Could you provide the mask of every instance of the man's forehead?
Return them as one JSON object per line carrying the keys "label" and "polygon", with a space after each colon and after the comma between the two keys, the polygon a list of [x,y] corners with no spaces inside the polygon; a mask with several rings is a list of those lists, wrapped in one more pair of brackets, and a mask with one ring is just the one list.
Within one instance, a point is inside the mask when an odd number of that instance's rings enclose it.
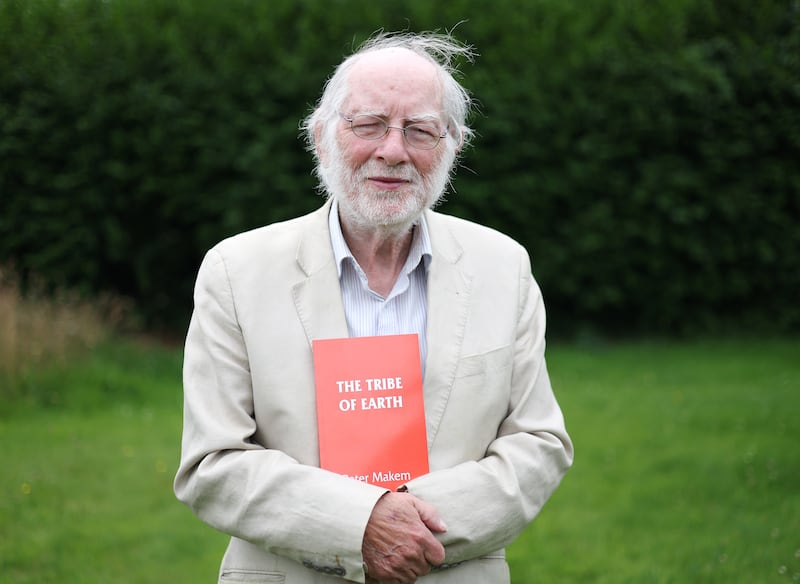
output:
{"label": "man's forehead", "polygon": [[386,73],[397,74],[417,77],[422,81],[436,78],[436,69],[433,63],[429,60],[411,50],[397,47],[391,47],[367,52],[358,56],[352,66],[351,75]]}
{"label": "man's forehead", "polygon": [[427,59],[407,49],[397,48],[388,48],[365,53],[355,62],[351,70],[348,82],[348,97],[346,102],[349,107],[368,110],[375,109],[375,113],[390,113],[378,111],[388,107],[392,110],[399,102],[419,113],[437,111],[441,108],[441,85],[435,65]]}

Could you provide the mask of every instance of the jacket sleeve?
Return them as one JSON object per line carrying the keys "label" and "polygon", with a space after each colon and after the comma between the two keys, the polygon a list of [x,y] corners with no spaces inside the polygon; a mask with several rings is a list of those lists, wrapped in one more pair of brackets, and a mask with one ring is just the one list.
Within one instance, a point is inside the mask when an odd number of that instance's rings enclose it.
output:
{"label": "jacket sleeve", "polygon": [[176,496],[189,506],[200,519],[217,529],[273,553],[287,557],[317,570],[363,582],[361,547],[365,527],[373,507],[385,490],[326,471],[309,464],[301,464],[287,453],[258,442],[252,380],[245,338],[237,321],[237,308],[225,261],[219,252],[211,250],[200,267],[195,290],[195,307],[187,335],[184,359],[184,421],[181,460],[174,484]]}
{"label": "jacket sleeve", "polygon": [[446,549],[446,563],[451,564],[487,555],[511,543],[537,515],[572,463],[573,447],[565,428],[563,416],[552,391],[544,356],[545,311],[540,291],[531,274],[528,256],[523,251],[520,262],[516,328],[511,349],[508,353],[511,360],[510,388],[483,386],[482,391],[510,397],[503,411],[507,412],[499,425],[482,458],[435,471],[411,481],[407,485],[409,492],[434,505],[448,526],[448,531],[439,537]]}

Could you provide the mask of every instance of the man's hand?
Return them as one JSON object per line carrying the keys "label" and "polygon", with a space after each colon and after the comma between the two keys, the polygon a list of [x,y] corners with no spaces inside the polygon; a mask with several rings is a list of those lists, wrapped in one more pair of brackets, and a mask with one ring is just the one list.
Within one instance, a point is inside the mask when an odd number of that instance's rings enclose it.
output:
{"label": "man's hand", "polygon": [[433,532],[441,533],[446,531],[446,527],[435,508],[410,494],[402,493],[386,493],[375,506],[366,527],[362,548],[362,554],[368,570],[368,582],[413,583],[419,577],[428,573],[432,566],[442,563],[445,557],[445,549],[434,536]]}

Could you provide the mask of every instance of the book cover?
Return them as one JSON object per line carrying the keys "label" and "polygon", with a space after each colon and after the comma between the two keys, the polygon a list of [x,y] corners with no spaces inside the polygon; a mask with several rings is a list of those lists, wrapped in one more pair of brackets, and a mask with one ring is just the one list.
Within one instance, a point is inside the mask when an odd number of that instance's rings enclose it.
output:
{"label": "book cover", "polygon": [[417,334],[396,335],[316,340],[312,342],[315,374],[320,455],[320,467],[363,481],[395,490],[413,478],[427,473],[429,469],[419,346]]}

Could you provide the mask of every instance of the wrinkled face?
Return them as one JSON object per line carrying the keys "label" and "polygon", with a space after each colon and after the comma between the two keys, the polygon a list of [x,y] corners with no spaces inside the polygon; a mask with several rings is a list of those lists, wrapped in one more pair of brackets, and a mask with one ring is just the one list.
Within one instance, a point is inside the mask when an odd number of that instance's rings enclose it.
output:
{"label": "wrinkled face", "polygon": [[[443,138],[434,149],[424,150],[409,146],[400,130],[392,129],[384,136],[376,140],[364,140],[351,131],[349,122],[341,117],[337,122],[334,151],[320,153],[327,164],[326,173],[330,194],[338,200],[343,222],[355,227],[370,228],[379,227],[406,230],[417,220],[424,209],[433,206],[444,192],[455,157],[455,149]],[[363,56],[354,66],[348,79],[348,95],[340,113],[349,118],[362,114],[368,114],[382,118],[389,126],[405,128],[408,124],[422,121],[435,127],[442,135],[447,129],[443,108],[441,86],[433,65],[410,51],[399,49],[389,49]]]}

